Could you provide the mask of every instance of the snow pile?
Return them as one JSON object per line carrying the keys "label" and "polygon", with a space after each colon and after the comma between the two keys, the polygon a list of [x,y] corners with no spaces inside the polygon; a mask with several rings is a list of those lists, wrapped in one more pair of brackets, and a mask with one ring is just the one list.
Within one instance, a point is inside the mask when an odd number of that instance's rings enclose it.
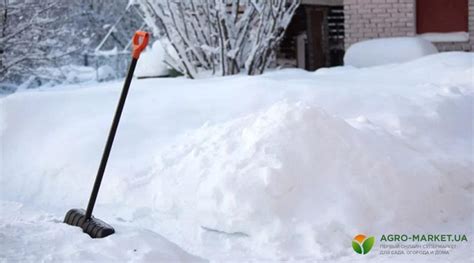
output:
{"label": "snow pile", "polygon": [[366,67],[389,64],[405,62],[432,54],[438,53],[437,48],[430,42],[421,38],[415,37],[397,37],[395,38],[382,38],[363,41],[356,43],[349,47],[344,57],[344,64],[359,67]]}
{"label": "snow pile", "polygon": [[96,73],[96,77],[98,81],[104,81],[111,80],[117,77],[117,74],[111,66],[107,65],[104,65],[97,68]]}
{"label": "snow pile", "polygon": [[[320,109],[299,103],[291,104],[282,101],[262,112],[220,125],[202,128],[186,136],[179,143],[160,154],[154,171],[149,182],[142,182],[154,196],[153,208],[162,213],[174,216],[183,220],[180,224],[193,222],[195,230],[201,228],[229,234],[236,233],[247,237],[249,246],[261,252],[257,256],[285,258],[310,256],[320,260],[335,254],[344,255],[347,251],[343,240],[350,240],[352,233],[360,232],[377,233],[386,231],[387,223],[392,231],[415,231],[429,221],[433,224],[441,224],[448,214],[467,219],[472,212],[464,197],[467,191],[460,191],[456,183],[436,169],[418,152],[402,144],[395,138],[383,132],[361,132],[342,120],[329,115]],[[331,247],[324,238],[331,231],[335,231]],[[211,256],[217,249],[206,251]],[[132,204],[143,200],[141,195]],[[457,206],[448,205],[459,202]]]}
{"label": "snow pile", "polygon": [[162,44],[160,40],[156,40],[153,44],[151,49],[148,49],[140,55],[140,58],[137,64],[137,67],[135,72],[135,76],[140,77],[155,77],[164,76],[168,75],[169,71],[168,67],[164,61],[166,54],[165,49]]}

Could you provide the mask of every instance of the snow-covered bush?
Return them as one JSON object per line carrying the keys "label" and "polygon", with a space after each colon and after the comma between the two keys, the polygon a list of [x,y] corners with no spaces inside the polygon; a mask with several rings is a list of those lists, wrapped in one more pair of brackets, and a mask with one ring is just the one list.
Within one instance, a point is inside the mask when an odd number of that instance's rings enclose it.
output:
{"label": "snow-covered bush", "polygon": [[164,60],[166,56],[165,47],[162,42],[158,40],[153,43],[151,48],[142,53],[138,62],[137,67],[134,75],[140,78],[147,77],[156,77],[165,76],[169,75],[169,67],[165,64]]}
{"label": "snow-covered bush", "polygon": [[52,16],[65,12],[65,6],[55,0],[33,1],[17,0],[19,1],[5,1],[2,5],[0,29],[0,81],[8,80],[12,82],[17,83],[30,78],[38,73],[34,69],[46,64],[51,61],[64,56],[71,51],[63,48],[55,48],[60,42],[59,38],[64,28],[54,22],[57,18]]}
{"label": "snow-covered bush", "polygon": [[295,11],[299,4],[299,0],[275,0],[271,1],[251,0],[218,0],[214,1],[198,0],[187,1],[169,0],[137,0],[146,22],[155,35],[164,36],[169,40],[174,51],[178,56],[178,60],[169,55],[166,60],[170,66],[189,77],[193,79],[200,70],[212,70],[213,74],[229,75],[239,73],[244,67],[249,75],[261,74],[271,63],[278,45]]}
{"label": "snow-covered bush", "polygon": [[[79,66],[90,66],[84,54],[91,53],[104,37],[110,27],[124,11],[128,1],[102,0],[84,0],[80,1],[72,0],[13,0],[0,2],[0,89],[15,90],[15,87],[33,87],[50,84],[69,83],[73,79],[82,79],[83,75],[77,77],[71,76]],[[133,31],[143,22],[138,16],[125,16],[125,26],[116,29],[112,37],[116,42],[104,45],[104,49],[112,49],[114,44],[122,48],[126,47]],[[66,69],[73,65],[78,66],[69,73]]]}

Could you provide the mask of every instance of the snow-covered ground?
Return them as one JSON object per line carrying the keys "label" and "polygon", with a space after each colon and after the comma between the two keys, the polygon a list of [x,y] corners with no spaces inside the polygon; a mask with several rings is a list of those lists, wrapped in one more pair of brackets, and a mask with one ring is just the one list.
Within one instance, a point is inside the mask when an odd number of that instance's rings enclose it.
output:
{"label": "snow-covered ground", "polygon": [[[441,53],[402,64],[364,68],[342,67],[309,72],[291,69],[272,72],[257,77],[237,76],[203,79],[146,79],[133,81],[94,213],[116,228],[116,234],[102,240],[91,240],[78,229],[60,223],[68,209],[86,206],[122,83],[110,82],[94,85],[74,85],[15,93],[0,100],[1,163],[0,190],[0,261],[164,261],[272,261],[279,260],[328,261],[461,262],[474,261],[473,230],[474,158],[473,153],[474,53]],[[466,234],[470,240],[444,256],[387,256],[372,252],[363,256],[352,252],[351,239],[359,233],[377,236],[389,233],[445,233]]]}

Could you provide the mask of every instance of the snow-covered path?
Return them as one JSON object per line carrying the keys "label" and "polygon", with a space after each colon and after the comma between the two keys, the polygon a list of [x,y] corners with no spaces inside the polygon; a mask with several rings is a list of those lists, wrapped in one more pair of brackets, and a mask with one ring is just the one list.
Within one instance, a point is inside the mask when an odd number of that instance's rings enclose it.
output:
{"label": "snow-covered path", "polygon": [[[67,209],[86,206],[122,82],[110,82],[85,87],[77,85],[45,90],[22,92],[0,99],[1,172],[0,181],[0,260],[54,261],[73,260],[167,261],[232,260],[307,260],[354,261],[359,259],[350,246],[350,240],[357,233],[379,234],[390,232],[449,232],[473,234],[473,151],[474,55],[470,53],[442,53],[404,64],[362,69],[346,67],[320,70],[314,73],[297,70],[284,70],[255,77],[239,76],[195,80],[179,79],[156,79],[134,80],[99,195],[96,216],[116,226],[117,234],[103,240],[91,241],[78,230],[59,223]],[[469,250],[474,244],[470,242],[448,256],[421,259],[454,262],[474,258]],[[375,262],[397,260],[372,253],[364,257]]]}

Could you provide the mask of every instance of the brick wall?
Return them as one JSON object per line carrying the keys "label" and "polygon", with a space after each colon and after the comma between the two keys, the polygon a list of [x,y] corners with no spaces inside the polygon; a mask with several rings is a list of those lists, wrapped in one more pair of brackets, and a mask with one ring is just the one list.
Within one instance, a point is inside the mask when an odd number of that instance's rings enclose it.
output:
{"label": "brick wall", "polygon": [[[416,35],[416,26],[415,21],[416,11],[416,0],[344,0],[345,26],[345,46],[346,50],[353,43],[363,40],[386,37],[411,36]],[[470,42],[452,42],[434,43],[440,51],[457,50],[474,51],[474,0],[469,0],[469,20]]]}

